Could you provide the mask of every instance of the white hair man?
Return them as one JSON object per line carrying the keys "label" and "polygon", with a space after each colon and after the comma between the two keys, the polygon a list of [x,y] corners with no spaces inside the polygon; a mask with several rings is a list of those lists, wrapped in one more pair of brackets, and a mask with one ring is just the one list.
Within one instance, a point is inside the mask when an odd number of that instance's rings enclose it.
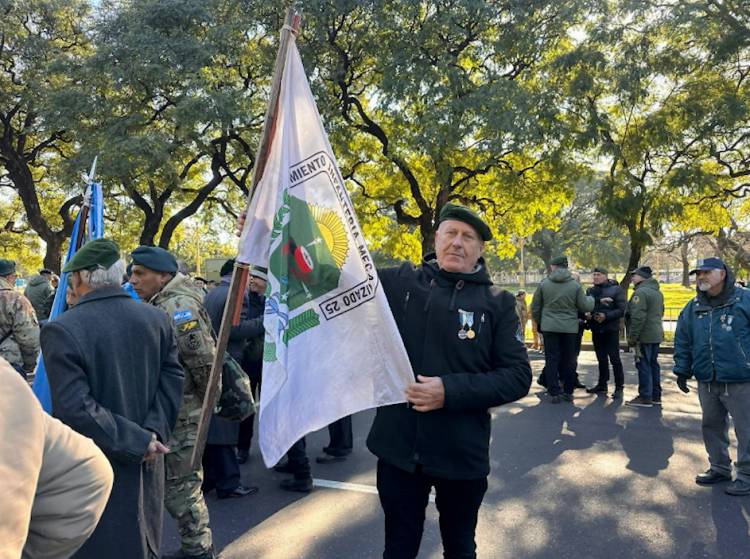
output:
{"label": "white hair man", "polygon": [[71,286],[78,300],[76,305],[45,326],[41,335],[42,352],[50,386],[54,415],[78,432],[93,439],[109,460],[115,474],[112,494],[99,524],[91,537],[77,553],[76,558],[95,558],[150,559],[158,557],[163,513],[165,444],[174,428],[181,399],[184,375],[178,360],[173,327],[167,315],[159,310],[134,300],[119,286],[124,269],[117,245],[110,240],[98,239],[84,245],[62,270],[71,274]]}

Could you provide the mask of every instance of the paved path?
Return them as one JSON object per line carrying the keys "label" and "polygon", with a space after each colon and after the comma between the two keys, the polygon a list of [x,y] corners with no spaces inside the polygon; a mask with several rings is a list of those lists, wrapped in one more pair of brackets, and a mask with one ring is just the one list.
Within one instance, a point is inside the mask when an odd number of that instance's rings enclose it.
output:
{"label": "paved path", "polygon": [[[535,384],[525,399],[494,411],[491,451],[492,471],[477,530],[480,559],[643,558],[750,558],[750,498],[727,497],[720,487],[704,488],[694,485],[693,476],[707,467],[700,432],[700,412],[695,391],[682,396],[668,372],[664,381],[664,409],[633,409],[606,398],[587,395],[578,390],[574,404],[551,405],[542,400],[541,389]],[[307,496],[288,494],[275,487],[284,476],[265,470],[255,445],[243,473],[245,482],[261,486],[259,495],[238,500],[218,501],[212,494],[208,499],[216,543],[225,559],[283,559],[298,558],[321,559],[377,558],[382,553],[383,521],[375,486],[375,460],[363,446],[373,414],[367,411],[354,417],[355,453],[347,462],[324,466],[312,463],[317,488]],[[429,506],[420,558],[438,559],[443,556],[433,503]],[[582,352],[579,368],[583,382],[593,385],[596,368],[594,352]],[[626,368],[626,399],[635,396],[637,383],[631,355],[622,355]],[[326,431],[313,434],[307,439],[311,460],[328,440]],[[171,551],[178,546],[174,523],[167,516],[164,549]],[[542,368],[538,355],[532,354],[535,373]],[[661,359],[667,371],[671,357]]]}

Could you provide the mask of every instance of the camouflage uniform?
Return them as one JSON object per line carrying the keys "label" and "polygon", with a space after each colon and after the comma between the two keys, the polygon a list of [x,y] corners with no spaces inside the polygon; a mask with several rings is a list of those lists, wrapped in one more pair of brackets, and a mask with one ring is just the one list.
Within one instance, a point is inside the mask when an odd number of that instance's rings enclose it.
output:
{"label": "camouflage uniform", "polygon": [[4,278],[0,276],[0,338],[10,332],[10,336],[0,345],[0,356],[4,358],[17,370],[29,373],[34,370],[40,349],[39,338],[39,328],[34,310],[27,298],[14,290],[12,285]]}
{"label": "camouflage uniform", "polygon": [[182,551],[188,555],[199,555],[208,553],[212,548],[212,537],[209,525],[209,517],[202,491],[203,472],[199,462],[197,469],[191,469],[190,464],[204,397],[216,348],[211,333],[210,321],[202,305],[202,296],[185,275],[178,273],[159,293],[153,297],[150,303],[166,311],[172,320],[175,328],[180,362],[185,372],[183,395],[177,422],[168,445],[171,451],[166,457],[166,472],[165,505],[171,516],[177,520],[181,537]]}

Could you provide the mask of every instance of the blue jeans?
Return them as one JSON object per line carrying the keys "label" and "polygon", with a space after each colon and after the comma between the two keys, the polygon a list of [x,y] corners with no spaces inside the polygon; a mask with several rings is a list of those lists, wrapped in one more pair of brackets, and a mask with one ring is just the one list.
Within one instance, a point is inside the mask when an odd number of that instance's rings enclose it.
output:
{"label": "blue jeans", "polygon": [[640,344],[640,349],[641,357],[636,359],[636,366],[638,374],[639,394],[640,397],[653,400],[661,400],[660,367],[658,361],[659,343],[652,343],[650,344]]}

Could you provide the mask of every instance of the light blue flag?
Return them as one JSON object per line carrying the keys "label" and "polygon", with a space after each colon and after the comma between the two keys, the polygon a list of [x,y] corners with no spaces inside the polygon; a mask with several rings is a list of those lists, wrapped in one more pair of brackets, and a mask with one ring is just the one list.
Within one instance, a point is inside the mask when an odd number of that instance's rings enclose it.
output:
{"label": "light blue flag", "polygon": [[[80,227],[87,227],[84,236],[84,242],[100,238],[104,235],[103,226],[103,199],[101,183],[90,182],[86,194],[91,197],[87,223],[80,224],[81,211],[78,215],[74,224],[65,261],[66,264],[76,252],[75,242]],[[52,405],[50,391],[42,354],[40,353],[37,363],[33,385],[33,391],[46,412],[51,413]],[[62,272],[60,278],[50,314],[49,321],[53,320],[59,315],[66,310],[66,292],[69,273]],[[91,175],[93,179],[93,167]]]}

